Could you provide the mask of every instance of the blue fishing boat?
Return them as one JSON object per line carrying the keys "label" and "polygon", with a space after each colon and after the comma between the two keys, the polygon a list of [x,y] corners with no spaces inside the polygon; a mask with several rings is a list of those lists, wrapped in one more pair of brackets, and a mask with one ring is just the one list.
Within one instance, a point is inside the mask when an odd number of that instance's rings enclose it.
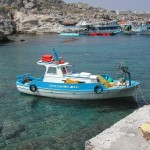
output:
{"label": "blue fishing boat", "polygon": [[150,24],[146,24],[148,25],[126,25],[124,28],[123,32],[126,34],[135,34],[146,35],[150,35]]}
{"label": "blue fishing boat", "polygon": [[[106,74],[100,75],[94,75],[88,72],[85,72],[75,73],[70,70],[71,66],[69,62],[65,62],[62,58],[59,58],[55,50],[53,50],[54,54],[52,55],[42,55],[41,60],[36,63],[39,65],[45,66],[46,70],[44,76],[37,78],[34,77],[29,74],[24,74],[17,76],[17,80],[16,85],[19,91],[23,93],[40,96],[51,97],[53,98],[83,100],[95,100],[106,99],[122,97],[127,97],[134,96],[136,90],[139,86],[139,82],[131,80],[131,78],[127,65],[122,64],[118,66],[124,75],[121,79],[116,80]],[[126,77],[124,76],[128,76],[128,78]]]}
{"label": "blue fishing boat", "polygon": [[79,33],[75,33],[71,32],[71,33],[68,32],[64,33],[66,32],[61,32],[60,35],[63,36],[79,36],[80,34]]}
{"label": "blue fishing boat", "polygon": [[102,22],[96,25],[92,25],[89,29],[90,32],[95,32],[97,35],[105,33],[106,34],[112,35],[117,34],[122,32],[122,30],[120,26],[117,21],[113,21],[109,22]]}

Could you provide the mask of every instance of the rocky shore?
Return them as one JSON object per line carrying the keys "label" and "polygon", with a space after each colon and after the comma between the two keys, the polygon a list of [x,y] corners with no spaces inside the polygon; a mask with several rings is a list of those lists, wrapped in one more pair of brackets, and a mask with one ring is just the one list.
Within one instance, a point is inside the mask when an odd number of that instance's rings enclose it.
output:
{"label": "rocky shore", "polygon": [[11,40],[8,39],[6,35],[2,32],[0,32],[0,43],[7,43],[11,41]]}
{"label": "rocky shore", "polygon": [[75,25],[81,21],[85,21],[90,23],[103,21],[107,21],[116,20],[118,21],[122,19],[122,17],[132,20],[142,19],[137,16],[133,14],[131,15],[124,15],[126,16],[119,15],[115,13],[102,8],[96,8],[92,7],[87,4],[81,3],[66,4],[64,1],[60,0],[6,0],[0,0],[0,31],[4,33],[6,35],[10,35],[16,33],[31,33],[35,34],[48,33],[59,33],[63,30],[63,26],[66,25]]}

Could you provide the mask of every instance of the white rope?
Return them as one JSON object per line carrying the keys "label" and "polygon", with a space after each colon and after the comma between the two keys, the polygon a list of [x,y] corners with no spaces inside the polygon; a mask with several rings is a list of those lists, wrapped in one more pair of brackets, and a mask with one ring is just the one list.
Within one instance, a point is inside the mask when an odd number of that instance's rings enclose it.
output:
{"label": "white rope", "polygon": [[144,102],[148,105],[149,105],[149,104],[145,99],[140,86],[139,87],[140,93]]}
{"label": "white rope", "polygon": [[137,103],[139,107],[141,107],[138,101],[138,96],[137,98],[138,94],[137,89],[135,85],[135,92],[136,96],[135,94],[136,97],[135,98]]}

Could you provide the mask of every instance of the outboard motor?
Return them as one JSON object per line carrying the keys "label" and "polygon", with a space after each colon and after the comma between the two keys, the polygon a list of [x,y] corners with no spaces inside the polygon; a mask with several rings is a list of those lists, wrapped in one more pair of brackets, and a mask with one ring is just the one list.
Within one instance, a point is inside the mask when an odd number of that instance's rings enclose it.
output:
{"label": "outboard motor", "polygon": [[129,82],[129,86],[131,86],[131,76],[129,71],[128,70],[128,66],[126,62],[125,61],[121,61],[117,67],[119,70],[120,73],[121,71],[121,74],[124,79],[125,82],[126,78],[126,73],[128,76]]}

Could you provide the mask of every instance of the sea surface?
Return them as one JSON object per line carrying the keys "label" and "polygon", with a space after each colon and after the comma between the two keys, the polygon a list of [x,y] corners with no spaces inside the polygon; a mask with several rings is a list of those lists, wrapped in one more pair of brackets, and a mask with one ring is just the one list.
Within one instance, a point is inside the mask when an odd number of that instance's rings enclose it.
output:
{"label": "sea surface", "polygon": [[[84,150],[85,142],[111,126],[118,121],[131,113],[137,108],[146,104],[143,100],[143,98],[150,103],[150,36],[130,35],[118,35],[107,37],[87,37],[89,36],[74,37],[75,41],[65,42],[72,37],[62,37],[58,35],[15,35],[11,37],[15,42],[0,45],[0,150]],[[116,66],[122,61],[127,61],[132,80],[138,80],[141,84],[142,93],[138,92],[137,98],[133,99],[133,98],[93,101],[87,101],[65,100],[32,96],[19,93],[16,88],[16,76],[20,74],[29,73],[36,77],[44,76],[43,75],[45,68],[37,65],[37,61],[40,59],[42,54],[52,54],[52,48],[55,48],[59,56],[62,56],[64,60],[69,62],[74,65],[74,70],[78,72],[91,72],[94,74],[109,74],[114,78],[118,78],[118,69]],[[20,40],[26,40],[21,42]]]}

